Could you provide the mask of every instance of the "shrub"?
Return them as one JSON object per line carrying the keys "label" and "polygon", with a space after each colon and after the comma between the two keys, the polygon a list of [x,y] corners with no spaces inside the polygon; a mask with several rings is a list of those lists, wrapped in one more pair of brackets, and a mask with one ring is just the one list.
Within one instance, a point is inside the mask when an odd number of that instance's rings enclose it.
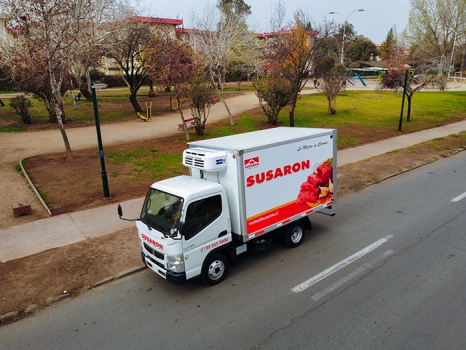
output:
{"label": "shrub", "polygon": [[31,101],[24,96],[20,95],[10,100],[10,107],[16,111],[21,117],[24,124],[32,124],[32,120],[29,111],[29,109],[33,106]]}
{"label": "shrub", "polygon": [[[290,102],[290,92],[291,86],[289,82],[285,79],[273,74],[268,74],[261,78],[253,81],[253,85],[257,92],[257,95],[259,99],[261,109],[269,124],[273,125],[277,124],[279,111],[283,108]],[[263,103],[264,100],[267,103]]]}

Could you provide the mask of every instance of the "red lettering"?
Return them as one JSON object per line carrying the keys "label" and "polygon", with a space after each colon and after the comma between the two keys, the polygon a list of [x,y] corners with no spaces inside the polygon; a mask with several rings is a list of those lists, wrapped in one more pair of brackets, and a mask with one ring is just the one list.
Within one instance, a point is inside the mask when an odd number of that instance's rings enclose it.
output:
{"label": "red lettering", "polygon": [[250,175],[252,176],[247,177],[246,181],[247,183],[247,187],[250,187],[254,185],[255,183],[254,179],[254,175]]}
{"label": "red lettering", "polygon": [[310,160],[304,160],[306,161],[302,161],[301,164],[301,168],[300,170],[310,169]]}
{"label": "red lettering", "polygon": [[277,168],[275,171],[274,178],[275,180],[277,177],[281,177],[283,176],[283,172],[281,168]]}
{"label": "red lettering", "polygon": [[142,238],[146,241],[150,243],[157,248],[161,250],[163,250],[163,245],[157,242],[151,238],[147,236],[144,234],[142,234]]}
{"label": "red lettering", "polygon": [[259,184],[264,182],[265,180],[265,175],[263,171],[262,173],[256,174],[255,177],[256,183],[260,183]]}
{"label": "red lettering", "polygon": [[292,167],[293,171],[293,172],[297,172],[301,170],[301,164],[299,163],[295,163],[295,165],[294,163]]}
{"label": "red lettering", "polygon": [[265,172],[261,172],[251,176],[247,177],[246,182],[246,186],[250,187],[256,184],[260,184],[266,181],[270,181],[274,179],[302,171],[303,170],[310,169],[311,165],[310,160],[303,160],[305,161],[297,162],[291,165],[285,165],[274,170],[268,170]]}

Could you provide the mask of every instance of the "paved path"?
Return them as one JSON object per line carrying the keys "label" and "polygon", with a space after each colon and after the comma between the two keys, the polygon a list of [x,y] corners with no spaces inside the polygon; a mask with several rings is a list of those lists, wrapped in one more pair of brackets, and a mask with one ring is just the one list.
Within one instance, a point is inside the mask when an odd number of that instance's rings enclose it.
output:
{"label": "paved path", "polygon": [[[21,219],[26,217],[18,218],[18,225],[7,227],[0,226],[0,262],[4,262],[35,254],[50,249],[78,242],[89,238],[108,234],[129,227],[134,227],[134,222],[121,221],[116,214],[116,205],[114,204],[84,211],[51,217],[44,210],[40,214],[40,205],[32,192],[25,184],[21,189],[34,205],[39,213],[36,221],[22,223]],[[0,205],[0,224],[1,226],[1,215],[12,214],[11,205],[18,197],[18,193],[10,193],[9,178],[16,182],[20,181],[25,182],[14,169],[20,158],[36,155],[64,151],[63,141],[58,130],[26,133],[2,134],[0,141],[0,176],[2,180],[0,184],[3,199]],[[466,129],[466,121],[409,134],[370,144],[344,150],[338,152],[338,166],[377,156],[392,150],[407,147],[439,137],[443,137]],[[102,135],[104,146],[135,140],[142,140],[182,133],[176,129],[180,118],[177,113],[158,117],[147,123],[137,120],[123,123],[102,125]],[[95,127],[86,127],[66,130],[73,149],[84,149],[97,146]],[[252,92],[227,100],[232,114],[237,114],[258,106],[257,98]],[[137,217],[142,203],[143,197],[122,203],[126,217]],[[219,103],[212,107],[209,121],[223,120],[227,118],[223,105]],[[355,86],[347,89],[374,89],[374,83],[367,87]],[[466,84],[456,86],[451,89],[466,90]],[[317,92],[311,89],[303,90],[303,94]],[[190,114],[186,110],[185,117]]]}

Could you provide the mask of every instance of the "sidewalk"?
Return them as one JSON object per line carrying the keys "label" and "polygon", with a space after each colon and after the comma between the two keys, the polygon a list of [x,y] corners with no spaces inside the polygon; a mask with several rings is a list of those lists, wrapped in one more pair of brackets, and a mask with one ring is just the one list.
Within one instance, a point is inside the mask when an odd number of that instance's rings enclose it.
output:
{"label": "sidewalk", "polygon": [[[117,214],[117,205],[113,204],[84,211],[61,215],[7,228],[0,231],[0,262],[2,263],[42,252],[47,250],[72,244],[89,238],[106,235],[130,227],[134,227],[134,222],[120,220]],[[466,121],[405,135],[353,148],[343,150],[338,152],[337,159],[338,166],[356,162],[394,150],[407,147],[440,137],[443,137],[466,130]],[[137,218],[142,205],[143,197],[122,203],[124,214],[127,218]]]}

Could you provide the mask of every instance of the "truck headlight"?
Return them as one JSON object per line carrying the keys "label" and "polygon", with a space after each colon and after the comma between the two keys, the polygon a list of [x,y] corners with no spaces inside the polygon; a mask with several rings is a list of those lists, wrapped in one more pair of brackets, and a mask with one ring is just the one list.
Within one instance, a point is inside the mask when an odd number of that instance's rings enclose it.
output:
{"label": "truck headlight", "polygon": [[184,259],[183,255],[177,255],[173,256],[167,256],[167,269],[174,272],[179,273],[184,272],[185,270],[184,263]]}

